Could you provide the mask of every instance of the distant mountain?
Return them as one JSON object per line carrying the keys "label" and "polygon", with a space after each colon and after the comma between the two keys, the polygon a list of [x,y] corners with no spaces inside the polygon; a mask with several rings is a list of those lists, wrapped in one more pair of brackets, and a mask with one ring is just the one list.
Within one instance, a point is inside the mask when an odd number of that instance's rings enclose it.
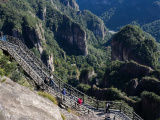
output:
{"label": "distant mountain", "polygon": [[160,1],[158,0],[133,0],[135,1],[131,0],[77,0],[77,2],[79,5],[81,10],[87,9],[88,10],[101,17],[107,27],[111,29],[115,30],[120,27],[130,23],[133,24],[142,25],[153,22],[160,19],[159,10],[160,12]]}

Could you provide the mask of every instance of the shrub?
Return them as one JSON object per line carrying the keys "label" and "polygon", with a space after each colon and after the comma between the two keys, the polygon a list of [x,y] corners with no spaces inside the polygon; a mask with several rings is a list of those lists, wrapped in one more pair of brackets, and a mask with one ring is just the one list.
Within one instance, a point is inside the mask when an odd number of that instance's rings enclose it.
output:
{"label": "shrub", "polygon": [[4,76],[4,70],[2,69],[0,69],[0,75],[1,77]]}
{"label": "shrub", "polygon": [[6,82],[6,79],[4,79],[0,82]]}
{"label": "shrub", "polygon": [[124,99],[123,94],[120,92],[122,91],[120,91],[116,88],[112,88],[114,87],[107,89],[105,92],[106,100],[120,100]]}
{"label": "shrub", "polygon": [[64,115],[62,113],[61,115],[62,119],[65,120],[66,119]]}
{"label": "shrub", "polygon": [[83,92],[86,93],[91,89],[91,86],[89,85],[84,84],[80,84],[77,86],[77,90],[78,89]]}
{"label": "shrub", "polygon": [[22,80],[22,73],[19,71],[14,71],[11,76],[10,78],[15,82],[17,82],[21,80]]}
{"label": "shrub", "polygon": [[142,102],[142,108],[144,119],[149,120],[153,120],[154,118],[154,120],[160,117],[159,113],[160,109],[160,96],[159,96],[156,94],[152,92],[145,91],[141,94]]}

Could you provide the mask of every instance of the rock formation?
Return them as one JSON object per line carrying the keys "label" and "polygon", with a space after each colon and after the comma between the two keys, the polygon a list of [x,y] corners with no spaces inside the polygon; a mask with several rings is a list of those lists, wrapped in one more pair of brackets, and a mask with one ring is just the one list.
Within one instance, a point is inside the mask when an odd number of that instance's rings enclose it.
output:
{"label": "rock formation", "polygon": [[154,70],[149,67],[145,66],[144,66],[135,62],[131,61],[133,62],[126,62],[124,66],[120,68],[120,72],[123,73],[125,73],[129,75],[127,76],[132,76],[133,78],[137,78],[142,77],[148,75],[149,75],[150,72]]}
{"label": "rock formation", "polygon": [[116,60],[117,59],[121,61],[132,60],[133,60],[143,65],[145,65],[149,66],[153,68],[157,65],[158,57],[158,52],[156,43],[155,39],[143,31],[137,26],[127,25],[119,32],[113,37],[111,44],[112,51],[111,53],[111,57],[112,61]]}
{"label": "rock formation", "polygon": [[89,84],[89,79],[95,74],[94,71],[95,70],[88,70],[86,69],[82,71],[80,75],[79,81],[84,84]]}
{"label": "rock formation", "polygon": [[64,5],[73,9],[77,11],[79,11],[79,7],[77,3],[76,4],[75,0],[60,0],[63,5],[64,3]]}
{"label": "rock formation", "polygon": [[[154,70],[149,67],[137,63],[133,61],[123,62],[121,66],[117,68],[118,71],[118,73],[116,74],[116,72],[115,71],[116,71],[116,70],[114,71],[114,69],[112,71],[108,71],[106,70],[105,76],[104,76],[104,80],[103,79],[104,87],[109,87],[112,86],[112,83],[117,84],[117,85],[120,84],[124,86],[124,84],[125,84],[130,81],[131,79],[134,79],[134,78],[140,78],[149,75]],[[112,76],[113,78],[110,78],[110,75],[113,74],[113,72],[115,72],[115,76]],[[117,79],[114,79],[114,77],[116,77],[116,75],[118,75],[118,78]],[[114,79],[114,80],[111,80],[111,79]],[[114,80],[116,80],[114,81]],[[122,82],[122,81],[124,81]],[[116,83],[115,83],[116,82]],[[136,83],[135,84],[136,84]]]}
{"label": "rock formation", "polygon": [[57,106],[53,104],[50,100],[42,97],[37,94],[37,93],[30,90],[18,84],[11,81],[11,80],[8,79],[4,82],[0,83],[0,119],[3,120],[20,120],[24,119],[29,120],[46,120],[44,119],[51,120],[62,120],[60,112]]}
{"label": "rock formation", "polygon": [[157,93],[155,94],[160,95],[160,81],[158,79],[149,77],[145,77],[140,80],[138,85],[137,86],[135,93],[136,96],[140,96],[140,95],[143,91],[147,91]]}
{"label": "rock formation", "polygon": [[47,62],[47,66],[50,68],[48,69],[52,69],[50,70],[54,72],[54,66],[53,62],[54,58],[53,59],[53,54],[51,54],[48,59]]}
{"label": "rock formation", "polygon": [[138,79],[132,79],[134,80],[130,80],[127,84],[125,89],[125,93],[129,96],[134,96],[135,94],[136,89],[138,85]]}
{"label": "rock formation", "polygon": [[160,98],[158,95],[157,95],[153,93],[150,92],[144,95],[143,93],[142,98],[142,109],[141,113],[143,110],[143,113],[142,113],[145,120],[156,120],[160,119],[160,106],[159,108],[160,104],[160,100],[159,102]]}
{"label": "rock formation", "polygon": [[80,16],[84,18],[87,25],[86,27],[91,31],[93,32],[95,36],[102,37],[103,40],[108,30],[107,29],[102,20],[90,12],[86,10],[85,10],[83,11],[82,11]]}
{"label": "rock formation", "polygon": [[[56,26],[55,22],[52,28],[52,31],[54,31],[55,35],[60,39],[59,42],[66,51],[67,53],[67,50],[73,54],[72,52],[77,52],[77,54],[86,55],[88,54],[87,42],[86,37],[86,33],[81,26],[73,21],[69,20],[71,19],[65,15],[60,15],[61,14],[57,12],[57,13],[52,15],[53,18],[51,19],[54,19],[56,15],[57,14],[61,16],[62,17],[62,21],[56,21],[58,22],[58,26]],[[68,49],[69,47],[74,49],[72,51]]]}

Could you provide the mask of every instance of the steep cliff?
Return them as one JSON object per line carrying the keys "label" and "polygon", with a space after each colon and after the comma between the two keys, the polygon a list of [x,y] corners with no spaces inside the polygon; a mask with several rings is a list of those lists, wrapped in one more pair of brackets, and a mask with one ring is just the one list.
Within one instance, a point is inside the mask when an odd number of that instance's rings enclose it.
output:
{"label": "steep cliff", "polygon": [[103,40],[105,36],[108,31],[102,20],[95,15],[90,12],[86,10],[85,10],[80,13],[79,14],[82,19],[84,19],[84,22],[80,23],[83,25],[87,28],[94,33],[94,35],[98,37],[102,37]]}
{"label": "steep cliff", "polygon": [[[59,10],[67,15],[73,19],[78,23],[84,28],[89,30],[89,31],[93,32],[93,34],[97,37],[102,37],[103,40],[108,30],[107,29],[102,20],[92,13],[86,10],[82,11],[81,11],[78,9],[72,9],[76,7],[71,7],[73,4],[73,6],[77,6],[77,8],[79,7],[75,1],[75,0],[57,0],[53,2],[52,2],[55,8]],[[86,32],[88,31],[86,30],[85,30]],[[60,4],[61,3],[63,4]],[[89,32],[88,33],[89,35]]]}
{"label": "steep cliff", "polygon": [[90,79],[95,73],[93,69],[88,70],[86,69],[84,70],[82,70],[80,76],[79,80],[81,84],[82,83],[85,84],[89,84],[90,83]]}
{"label": "steep cliff", "polygon": [[160,106],[159,108],[160,104],[160,96],[156,95],[157,94],[150,92],[145,92],[147,91],[143,92],[141,98],[142,96],[142,104],[141,104],[142,106],[143,116],[145,120],[153,120],[158,119],[156,120],[160,119],[160,114],[159,110],[160,112]]}
{"label": "steep cliff", "polygon": [[[79,55],[77,54],[86,55],[88,54],[87,45],[86,37],[86,33],[80,25],[76,23],[68,17],[66,15],[62,14],[59,12],[55,10],[51,7],[48,6],[47,9],[47,17],[50,18],[46,20],[46,24],[54,33],[57,38],[58,42],[63,49],[69,54],[74,54]],[[73,50],[72,52],[70,49],[71,47]],[[60,17],[57,17],[58,16]]]}
{"label": "steep cliff", "polygon": [[132,60],[133,60],[141,64],[149,66],[153,68],[155,68],[157,64],[158,60],[158,51],[155,39],[146,33],[141,30],[141,29],[136,26],[127,25],[116,34],[115,35],[112,40],[111,45],[112,50],[111,55],[111,57],[112,61],[117,59],[121,61]]}
{"label": "steep cliff", "polygon": [[153,77],[145,77],[143,78],[139,81],[139,82],[138,86],[137,86],[135,94],[136,96],[140,96],[140,94],[144,91],[154,92],[155,94],[160,95],[160,83],[159,79],[157,79]]}
{"label": "steep cliff", "polygon": [[[139,78],[139,79],[150,74],[153,70],[149,67],[139,64],[133,61],[123,62],[117,61],[113,61],[111,65],[107,67],[104,78],[103,83],[104,87],[109,87],[113,86],[117,88],[123,89],[124,90],[126,86],[125,85],[126,83],[130,83],[130,79],[131,80],[135,78]],[[132,88],[130,87],[134,84],[132,84],[129,86],[126,87]],[[137,87],[137,83],[135,83],[135,87]]]}
{"label": "steep cliff", "polygon": [[77,3],[76,4],[75,0],[60,0],[60,2],[66,6],[71,8],[77,11],[79,11],[79,7]]}

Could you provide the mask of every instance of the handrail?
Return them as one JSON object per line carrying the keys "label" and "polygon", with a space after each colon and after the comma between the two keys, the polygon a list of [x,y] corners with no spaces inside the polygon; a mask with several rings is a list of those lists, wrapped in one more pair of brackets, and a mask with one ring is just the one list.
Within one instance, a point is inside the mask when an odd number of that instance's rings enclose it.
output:
{"label": "handrail", "polygon": [[[46,75],[52,74],[54,76],[54,80],[57,85],[58,85],[59,89],[61,89],[65,87],[68,93],[77,97],[77,98],[81,97],[83,98],[83,102],[86,103],[92,107],[96,109],[105,109],[105,104],[108,102],[112,103],[112,107],[117,109],[121,111],[119,112],[122,112],[127,115],[134,120],[144,120],[139,116],[132,110],[131,110],[124,105],[120,102],[108,101],[100,101],[90,97],[87,95],[78,90],[70,85],[69,85],[60,79],[54,74],[53,74],[51,70],[44,65],[40,59],[35,56],[33,52],[32,52],[18,39],[14,37],[6,35],[6,37],[7,41],[0,41],[4,44],[6,44],[6,42],[11,43],[18,46],[18,47],[23,49],[26,53],[28,55],[33,59],[34,63],[36,63],[41,69],[47,73]],[[37,81],[41,80],[41,83],[37,83],[37,84],[41,85],[43,81],[35,72],[34,76],[30,73],[32,72],[27,72],[27,73],[32,75],[31,77],[34,79],[35,79],[35,75],[36,76],[38,80]],[[10,54],[14,54],[9,50],[9,48],[5,48],[9,51],[10,51]],[[25,66],[23,64],[19,64],[24,68],[25,70]],[[18,62],[18,58],[16,61]],[[3,47],[2,45],[1,47]],[[32,71],[34,71],[33,69]]]}

